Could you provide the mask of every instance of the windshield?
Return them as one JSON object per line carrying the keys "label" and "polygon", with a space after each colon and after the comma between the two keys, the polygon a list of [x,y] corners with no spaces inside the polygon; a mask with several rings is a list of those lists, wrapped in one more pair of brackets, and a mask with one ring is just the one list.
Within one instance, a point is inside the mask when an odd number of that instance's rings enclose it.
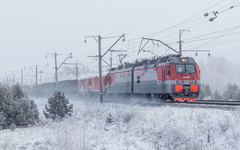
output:
{"label": "windshield", "polygon": [[176,73],[196,73],[195,66],[196,65],[186,65],[182,64],[184,65],[176,65]]}
{"label": "windshield", "polygon": [[176,65],[176,72],[179,73],[185,73],[185,69],[184,65]]}
{"label": "windshield", "polygon": [[193,65],[186,65],[186,73],[195,73],[196,71],[195,70],[195,66]]}

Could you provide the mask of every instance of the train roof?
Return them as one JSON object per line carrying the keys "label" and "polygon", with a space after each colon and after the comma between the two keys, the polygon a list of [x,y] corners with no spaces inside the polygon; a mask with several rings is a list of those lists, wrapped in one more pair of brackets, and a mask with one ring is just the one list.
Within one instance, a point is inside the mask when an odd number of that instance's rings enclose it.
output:
{"label": "train roof", "polygon": [[[167,55],[159,57],[154,57],[150,59],[139,59],[132,63],[126,62],[125,63],[109,70],[109,72],[113,72],[124,69],[129,69],[135,67],[142,66],[146,67],[152,65],[156,66],[157,65],[162,63],[165,64],[179,64],[183,63],[196,64],[195,60],[191,57],[184,57],[177,54],[169,54],[171,55]],[[99,76],[99,74],[90,74],[88,75],[82,76],[79,78],[80,80],[92,78],[98,78]],[[107,75],[109,73],[107,72],[103,72],[102,75],[103,77]]]}
{"label": "train roof", "polygon": [[167,55],[159,57],[154,57],[150,59],[139,59],[137,60],[133,63],[125,62],[124,65],[120,65],[115,68],[110,69],[110,73],[112,71],[115,71],[123,69],[131,68],[135,66],[143,66],[156,65],[162,63],[172,64],[187,63],[195,64],[196,63],[194,59],[191,57],[184,57],[177,54],[171,54]]}

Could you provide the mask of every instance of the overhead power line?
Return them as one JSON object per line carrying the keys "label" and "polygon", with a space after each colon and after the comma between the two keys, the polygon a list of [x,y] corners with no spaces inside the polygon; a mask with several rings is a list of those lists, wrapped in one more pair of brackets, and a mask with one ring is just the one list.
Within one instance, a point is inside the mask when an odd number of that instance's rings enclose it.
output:
{"label": "overhead power line", "polygon": [[163,11],[175,5],[181,1],[183,0],[178,0],[170,4],[163,8],[162,8],[159,10],[144,17],[138,20],[137,20],[130,24],[116,30],[106,35],[109,35],[119,31],[121,31],[134,25],[147,19],[157,14],[158,14]]}
{"label": "overhead power line", "polygon": [[200,45],[194,48],[196,49],[201,47],[216,40],[220,38],[233,31],[239,28],[240,28],[240,26],[238,26],[234,28],[228,31],[227,31],[224,33],[209,41],[205,42]]}
{"label": "overhead power line", "polygon": [[216,4],[215,4],[208,8],[203,10],[204,11],[201,11],[190,17],[172,26],[160,31],[153,33],[153,34],[157,35],[155,34],[159,34],[169,30],[173,28],[181,26],[183,23],[199,15],[201,15],[208,10],[220,4],[221,4],[227,0],[223,0],[221,1]]}
{"label": "overhead power line", "polygon": [[216,42],[215,43],[207,44],[203,46],[202,47],[202,48],[212,46],[218,45],[222,45],[230,43],[239,42],[240,40],[240,38],[236,38],[234,39],[230,39]]}
{"label": "overhead power line", "polygon": [[[240,2],[238,2],[235,0],[233,0],[233,1],[222,7],[217,10],[219,12],[225,11],[226,10],[239,3]],[[235,3],[235,4],[234,5],[234,3]]]}
{"label": "overhead power line", "polygon": [[240,28],[240,26],[236,26],[232,27],[221,30],[209,33],[200,35],[193,37],[191,37],[183,40],[186,41],[195,39],[199,39],[200,38],[209,36],[218,34],[225,33],[227,31],[233,30],[234,28],[234,30]]}
{"label": "overhead power line", "polygon": [[[218,15],[222,13],[230,10],[240,6],[240,2],[232,1],[234,2],[231,2],[223,7],[215,11],[213,11],[210,13],[208,12],[204,13],[205,18],[206,17],[210,16],[209,21],[211,22],[215,20],[218,16]],[[236,4],[233,4],[234,3]]]}
{"label": "overhead power line", "polygon": [[[209,7],[208,8],[201,11],[186,19],[185,19],[174,25],[159,31],[147,34],[144,35],[140,37],[136,37],[129,40],[137,40],[138,38],[139,42],[139,43],[136,44],[140,44],[141,39],[143,36],[147,36],[150,37],[158,35],[169,30],[173,28],[179,27],[190,24],[194,22],[200,21],[200,20],[204,19],[204,16],[201,15],[208,10],[217,6],[225,2],[227,0],[223,0]],[[202,22],[192,26],[185,28],[186,29],[190,29],[203,24],[209,22],[207,21],[203,22]],[[193,19],[195,20],[190,20]],[[172,35],[174,35],[173,33]],[[190,22],[187,22],[188,21]]]}
{"label": "overhead power line", "polygon": [[[220,12],[224,12],[227,9],[233,9],[230,7],[239,7],[240,4],[233,2],[227,4],[224,2],[228,2],[225,0],[223,0],[193,15],[192,16],[185,19],[174,25],[160,31],[149,34],[144,35],[144,36],[148,36],[150,37],[158,35],[162,33],[170,30],[177,27],[181,27],[184,26],[184,29],[189,29],[197,27],[208,22],[207,20],[202,21],[205,17],[203,15],[205,12],[210,10],[211,9],[216,8],[218,7],[219,9],[216,9]],[[237,32],[231,33],[234,31],[239,28],[237,27],[239,26],[235,27],[234,27],[215,32],[202,35],[190,38],[184,40],[182,41],[187,42],[195,40],[196,41],[203,41],[210,40],[208,41],[203,43],[199,46],[197,47],[202,47],[202,46],[211,44],[213,42],[218,39],[223,37],[228,36],[235,34],[239,34]],[[130,50],[130,48],[135,47],[141,43],[141,37],[136,37],[129,40],[130,41],[134,41],[133,43],[127,42],[125,43],[127,44],[124,49],[126,49]],[[137,21],[122,28],[120,28],[119,31],[127,28],[134,25],[139,22],[144,20],[160,12],[161,12],[161,10],[158,12],[156,12],[149,15]],[[178,33],[179,32],[175,32],[164,36],[162,37],[167,37],[172,36]],[[130,53],[128,54],[137,52],[137,50],[134,50],[127,52]],[[170,5],[174,5],[174,3],[167,6],[170,7],[172,6]],[[135,45],[133,46],[129,46],[129,44]],[[170,42],[175,44],[177,43],[175,42]],[[221,7],[219,8],[219,6],[223,6]],[[166,10],[167,8],[167,7],[165,8]],[[186,40],[188,40],[188,41],[184,41]],[[114,32],[117,32],[118,30],[117,31]]]}
{"label": "overhead power line", "polygon": [[[205,40],[217,38],[219,36],[212,36],[210,37],[198,39],[192,40],[183,41],[186,43],[187,41],[187,43],[192,42],[204,41]],[[225,38],[227,36],[233,35],[240,34],[240,31],[236,32],[225,34]]]}

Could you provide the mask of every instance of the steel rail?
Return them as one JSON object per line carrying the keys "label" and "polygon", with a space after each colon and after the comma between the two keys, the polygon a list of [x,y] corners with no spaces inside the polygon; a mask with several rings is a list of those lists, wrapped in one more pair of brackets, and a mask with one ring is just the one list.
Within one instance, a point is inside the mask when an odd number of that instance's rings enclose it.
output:
{"label": "steel rail", "polygon": [[189,101],[185,104],[198,104],[213,105],[221,105],[236,106],[240,106],[240,101],[227,101],[213,100],[198,100],[196,101]]}
{"label": "steel rail", "polygon": [[183,104],[194,104],[209,105],[219,105],[234,106],[240,106],[240,101],[236,101],[222,100],[199,100],[195,101],[186,101],[188,102],[180,101],[173,101],[175,102],[167,101],[162,101],[162,102],[167,103],[171,103],[178,104],[176,103]]}

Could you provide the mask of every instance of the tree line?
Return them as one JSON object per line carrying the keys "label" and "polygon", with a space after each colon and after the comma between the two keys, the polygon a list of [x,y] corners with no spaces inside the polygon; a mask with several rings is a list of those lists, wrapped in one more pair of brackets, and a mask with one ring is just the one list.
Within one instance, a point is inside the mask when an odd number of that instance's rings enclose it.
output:
{"label": "tree line", "polygon": [[235,100],[240,101],[240,88],[235,84],[233,84],[229,83],[223,91],[225,92],[220,92],[216,90],[212,91],[209,85],[207,84],[202,84],[200,87],[200,93],[198,97],[198,99],[204,100],[203,99],[221,100]]}

